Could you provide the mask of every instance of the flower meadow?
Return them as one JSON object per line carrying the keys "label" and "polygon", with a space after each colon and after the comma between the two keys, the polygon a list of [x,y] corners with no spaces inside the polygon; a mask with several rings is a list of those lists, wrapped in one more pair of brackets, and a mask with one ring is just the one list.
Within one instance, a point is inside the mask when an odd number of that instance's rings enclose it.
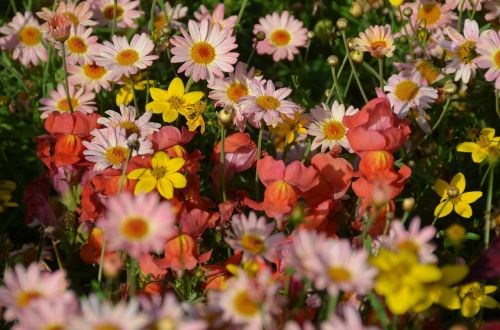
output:
{"label": "flower meadow", "polygon": [[500,329],[500,196],[498,185],[500,154],[500,2],[496,0],[316,0],[306,1],[272,0],[179,1],[151,0],[4,0],[0,10],[0,294],[1,328],[23,330],[126,330],[283,329],[287,330],[438,329]]}

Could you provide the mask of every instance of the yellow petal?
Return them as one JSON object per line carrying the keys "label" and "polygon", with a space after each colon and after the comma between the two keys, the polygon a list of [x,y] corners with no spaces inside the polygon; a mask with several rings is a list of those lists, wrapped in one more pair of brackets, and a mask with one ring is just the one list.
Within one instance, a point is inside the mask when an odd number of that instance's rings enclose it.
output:
{"label": "yellow petal", "polygon": [[441,268],[442,276],[442,282],[447,285],[452,285],[459,282],[460,281],[468,274],[468,267],[465,265],[448,265]]}
{"label": "yellow petal", "polygon": [[134,195],[139,195],[137,194],[152,192],[150,191],[154,190],[157,184],[157,180],[154,177],[150,176],[143,178],[139,180],[135,187],[134,191]]}
{"label": "yellow petal", "polygon": [[497,287],[493,285],[486,285],[485,287],[484,285],[483,291],[484,289],[484,294],[489,294],[495,292],[497,289]]}
{"label": "yellow petal", "polygon": [[165,178],[160,178],[162,179],[158,180],[158,190],[161,195],[168,200],[172,198],[173,196],[173,188],[172,184],[169,180]]}
{"label": "yellow petal", "polygon": [[472,209],[468,203],[458,200],[455,204],[454,207],[455,212],[461,216],[465,218],[470,218],[472,215]]}
{"label": "yellow petal", "polygon": [[457,145],[456,150],[459,152],[466,152],[470,153],[473,152],[479,148],[479,146],[477,143],[471,142],[464,142]]}
{"label": "yellow petal", "polygon": [[478,300],[474,299],[466,298],[462,301],[461,312],[461,314],[465,317],[471,317],[475,315],[479,312],[480,308],[480,304]]}
{"label": "yellow petal", "polygon": [[444,287],[443,286],[441,295],[439,300],[439,304],[444,307],[451,310],[455,310],[460,308],[461,304],[460,305],[460,300],[456,291],[452,289]]}
{"label": "yellow petal", "polygon": [[495,137],[495,129],[491,128],[483,128],[480,133],[481,136],[485,136],[491,139]]}
{"label": "yellow petal", "polygon": [[480,163],[484,161],[488,156],[489,155],[487,150],[480,148],[471,153],[472,159],[475,163]]}
{"label": "yellow petal", "polygon": [[185,161],[183,158],[177,157],[178,158],[174,158],[167,160],[169,161],[165,164],[168,169],[168,174],[173,173],[179,171],[185,163]]}
{"label": "yellow petal", "polygon": [[172,184],[175,188],[182,188],[186,187],[187,183],[187,181],[183,174],[176,172],[178,173],[168,174],[166,177]]}
{"label": "yellow petal", "polygon": [[167,122],[168,123],[175,121],[178,117],[178,112],[169,108],[164,111],[162,117],[163,121]]}
{"label": "yellow petal", "polygon": [[395,314],[400,315],[406,313],[414,303],[420,299],[414,299],[419,296],[418,291],[412,290],[407,286],[402,286],[399,290],[391,294],[386,296],[387,305],[391,311]]}
{"label": "yellow petal", "polygon": [[177,96],[182,97],[184,94],[184,85],[181,79],[177,77],[173,79],[168,88],[168,92],[170,96]]}
{"label": "yellow petal", "polygon": [[146,110],[153,111],[153,113],[158,113],[156,114],[163,113],[169,110],[169,105],[167,102],[159,101],[150,101],[146,106]]}
{"label": "yellow petal", "polygon": [[480,191],[473,191],[471,192],[466,192],[460,195],[459,198],[462,201],[470,204],[474,202],[481,197],[482,197],[483,193]]}
{"label": "yellow petal", "polygon": [[122,104],[127,105],[133,100],[133,95],[131,92],[130,88],[129,88],[125,86],[121,88],[120,89],[118,93],[117,93],[115,101],[116,101],[116,105],[118,106]]}
{"label": "yellow petal", "polygon": [[441,197],[442,197],[446,194],[448,189],[449,189],[449,184],[443,180],[441,179],[437,179],[435,183],[435,189],[437,194]]}
{"label": "yellow petal", "polygon": [[455,187],[458,189],[459,193],[460,194],[462,194],[464,192],[466,184],[466,181],[464,175],[460,172],[455,175],[450,183],[450,185]]}
{"label": "yellow petal", "polygon": [[[451,202],[443,201],[437,205],[434,211],[434,216],[438,216],[440,218],[444,217],[448,215],[452,212],[453,208],[453,204]],[[446,204],[446,205],[443,204],[447,203]]]}
{"label": "yellow petal", "polygon": [[193,104],[200,100],[202,97],[203,99],[204,94],[203,92],[195,91],[194,92],[190,92],[184,95],[184,98],[187,104]]}
{"label": "yellow petal", "polygon": [[165,90],[158,88],[150,88],[150,94],[154,101],[167,101],[169,97],[169,93]]}
{"label": "yellow petal", "polygon": [[442,274],[439,268],[433,265],[417,265],[412,268],[412,272],[411,273],[413,277],[417,279],[421,282],[427,283],[437,281],[441,279],[442,275]]}
{"label": "yellow petal", "polygon": [[484,296],[482,297],[481,306],[488,308],[499,308],[500,306],[500,304],[493,298],[489,296]]}
{"label": "yellow petal", "polygon": [[167,162],[169,159],[168,155],[165,152],[161,151],[160,151],[155,153],[152,159],[152,166],[153,168],[164,167],[167,165]]}
{"label": "yellow petal", "polygon": [[128,179],[137,180],[141,178],[143,176],[151,176],[151,172],[150,169],[144,168],[139,168],[130,172],[127,176]]}

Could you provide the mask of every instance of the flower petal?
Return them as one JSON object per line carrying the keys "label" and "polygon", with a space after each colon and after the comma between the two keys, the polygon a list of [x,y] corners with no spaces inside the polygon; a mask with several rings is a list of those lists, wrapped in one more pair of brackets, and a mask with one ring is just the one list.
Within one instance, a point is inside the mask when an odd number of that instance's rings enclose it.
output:
{"label": "flower petal", "polygon": [[[440,218],[444,217],[448,215],[452,212],[453,208],[453,204],[450,202],[445,200],[437,205],[434,211],[434,216],[438,216]],[[446,205],[443,204],[447,203],[446,204]]]}
{"label": "flower petal", "polygon": [[151,174],[150,169],[144,168],[139,168],[130,172],[127,176],[128,179],[137,180],[144,176],[151,176]]}
{"label": "flower petal", "polygon": [[480,191],[473,191],[471,192],[466,192],[460,195],[459,198],[462,201],[469,204],[474,202],[481,197],[482,197],[483,193]]}
{"label": "flower petal", "polygon": [[175,188],[182,188],[186,187],[187,183],[185,176],[180,173],[176,172],[178,173],[175,173],[167,175],[167,178],[172,184]]}
{"label": "flower petal", "polygon": [[182,97],[184,94],[184,85],[181,79],[177,77],[173,79],[168,88],[168,94],[171,96],[175,96]]}
{"label": "flower petal", "polygon": [[450,183],[450,185],[455,187],[458,189],[459,193],[460,194],[462,194],[464,192],[466,184],[466,181],[464,175],[460,172],[455,175]]}
{"label": "flower petal", "polygon": [[153,88],[155,87],[151,88],[150,89],[150,94],[153,100],[158,101],[167,101],[169,97],[169,93],[165,90],[158,88]]}
{"label": "flower petal", "polygon": [[158,182],[158,190],[160,194],[164,197],[169,200],[172,199],[173,195],[173,189],[174,191],[172,184],[169,180],[165,178],[161,178]]}
{"label": "flower petal", "polygon": [[165,165],[168,169],[168,174],[173,173],[178,171],[182,168],[185,163],[185,161],[183,158],[177,157],[178,158],[174,158],[167,160],[169,161],[165,163]]}
{"label": "flower petal", "polygon": [[441,179],[437,179],[435,183],[435,189],[437,194],[441,197],[442,197],[446,194],[448,189],[449,189],[449,184],[443,180]]}
{"label": "flower petal", "polygon": [[465,218],[470,218],[472,215],[472,209],[468,203],[461,201],[457,201],[454,206],[454,209],[456,213]]}
{"label": "flower petal", "polygon": [[157,181],[154,177],[150,176],[151,177],[145,177],[138,181],[138,182],[135,187],[134,191],[134,195],[138,195],[142,193],[148,193],[155,189],[157,185]]}
{"label": "flower petal", "polygon": [[161,151],[160,151],[155,153],[152,159],[152,166],[153,168],[164,167],[167,165],[167,162],[169,159],[168,155],[165,152]]}

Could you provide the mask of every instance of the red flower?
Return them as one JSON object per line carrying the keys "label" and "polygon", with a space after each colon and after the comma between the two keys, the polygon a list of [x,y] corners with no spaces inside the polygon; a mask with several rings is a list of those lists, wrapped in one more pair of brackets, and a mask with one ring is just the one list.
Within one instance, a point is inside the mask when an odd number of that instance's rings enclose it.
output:
{"label": "red flower", "polygon": [[73,113],[66,113],[52,112],[46,119],[44,123],[44,127],[51,135],[66,134],[72,134],[84,137],[90,135],[91,131],[98,127],[97,120],[100,116],[95,113],[91,114],[87,114],[77,111]]}
{"label": "red flower", "polygon": [[190,236],[186,234],[182,234],[168,241],[165,246],[165,257],[158,260],[157,264],[164,268],[171,268],[176,271],[191,270],[195,268],[198,263],[207,262],[211,256],[211,251],[201,255],[198,255],[196,241]]}
{"label": "red flower", "polygon": [[159,131],[152,134],[152,135],[147,138],[152,141],[154,150],[160,151],[171,147],[178,144],[182,145],[186,144],[191,141],[194,136],[197,133],[188,131],[185,127],[182,127],[182,132],[174,126],[163,126]]}

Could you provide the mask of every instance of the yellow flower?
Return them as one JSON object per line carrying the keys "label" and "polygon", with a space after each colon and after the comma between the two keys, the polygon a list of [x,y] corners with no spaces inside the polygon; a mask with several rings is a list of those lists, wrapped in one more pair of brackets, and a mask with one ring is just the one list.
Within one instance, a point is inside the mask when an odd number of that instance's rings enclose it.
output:
{"label": "yellow flower", "polygon": [[[119,106],[122,104],[126,105],[130,104],[133,100],[132,85],[131,81],[135,82],[134,83],[134,88],[137,92],[139,90],[143,90],[147,87],[148,80],[141,80],[144,76],[140,74],[138,75],[132,76],[132,80],[126,77],[122,80],[124,84],[120,89],[116,97],[116,105]],[[149,80],[149,84],[153,84],[155,80]]]}
{"label": "yellow flower", "polygon": [[275,136],[275,144],[278,150],[283,150],[287,144],[289,145],[296,141],[301,135],[304,136],[307,134],[307,129],[305,126],[308,124],[309,120],[298,111],[294,113],[294,118],[290,118],[282,114],[283,122],[278,124],[275,128],[270,128],[271,133]]}
{"label": "yellow flower", "polygon": [[167,91],[159,88],[151,88],[150,93],[153,100],[146,105],[146,109],[158,114],[162,112],[162,117],[165,122],[172,122],[177,119],[179,113],[188,113],[195,103],[199,101],[204,95],[204,93],[199,91],[184,93],[184,84],[180,78],[174,78],[170,84]]}
{"label": "yellow flower", "polygon": [[462,152],[471,153],[472,159],[475,163],[482,163],[487,157],[492,163],[498,159],[500,147],[500,136],[495,136],[495,129],[491,128],[483,128],[480,133],[480,135],[477,142],[466,142],[460,143],[457,147],[457,151]]}
{"label": "yellow flower", "polygon": [[441,198],[440,202],[436,207],[434,211],[434,215],[440,218],[447,216],[454,210],[460,217],[469,218],[472,216],[472,209],[469,204],[474,202],[483,195],[481,191],[464,192],[466,184],[465,176],[461,173],[457,173],[453,178],[450,184],[439,178],[435,183],[435,189],[437,193]]}
{"label": "yellow flower", "polygon": [[416,306],[429,294],[427,284],[441,280],[442,276],[440,269],[434,265],[419,263],[417,256],[413,253],[404,250],[397,253],[385,249],[381,249],[378,255],[371,258],[370,263],[379,270],[375,282],[375,290],[377,294],[384,296],[388,307],[392,313],[400,315],[405,313],[412,308]]}
{"label": "yellow flower", "polygon": [[13,202],[11,202],[12,196],[11,192],[12,193],[16,188],[16,183],[12,181],[6,180],[0,180],[0,213],[4,212],[9,207],[17,207],[18,205],[17,203]]}
{"label": "yellow flower", "polygon": [[200,130],[201,133],[204,133],[205,129],[205,123],[202,115],[205,111],[206,107],[206,102],[201,100],[197,102],[185,112],[180,113],[186,118],[189,131],[196,131],[197,127],[201,127]]}
{"label": "yellow flower", "polygon": [[481,287],[480,282],[473,282],[462,286],[458,288],[458,293],[461,299],[461,314],[465,317],[473,317],[479,312],[481,307],[490,308],[500,308],[500,304],[494,299],[487,295],[494,292],[497,290],[497,286],[488,285]]}
{"label": "yellow flower", "polygon": [[151,161],[152,168],[141,168],[131,171],[127,176],[128,179],[139,180],[135,187],[134,194],[146,193],[150,192],[156,188],[161,195],[167,199],[172,199],[174,188],[184,188],[187,184],[187,180],[182,174],[178,172],[184,164],[185,160],[181,158],[174,158],[170,159],[165,152],[159,151],[154,154]]}
{"label": "yellow flower", "polygon": [[389,2],[390,2],[392,6],[397,7],[398,7],[405,1],[403,0],[389,0]]}

